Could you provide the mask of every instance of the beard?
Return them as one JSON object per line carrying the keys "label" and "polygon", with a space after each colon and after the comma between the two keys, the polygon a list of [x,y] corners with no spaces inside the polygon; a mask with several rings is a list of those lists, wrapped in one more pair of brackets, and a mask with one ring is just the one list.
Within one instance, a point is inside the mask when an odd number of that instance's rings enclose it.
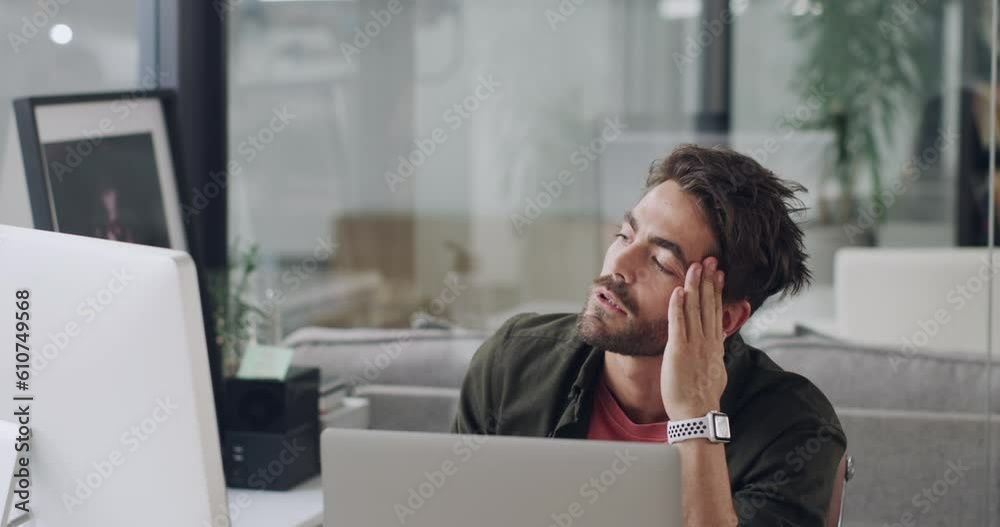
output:
{"label": "beard", "polygon": [[668,334],[667,319],[657,320],[645,320],[639,317],[637,309],[622,284],[612,280],[609,275],[594,280],[594,285],[606,287],[618,298],[622,305],[628,312],[628,316],[617,313],[610,313],[594,299],[593,294],[589,295],[582,310],[577,319],[577,331],[586,343],[599,349],[629,356],[659,356],[663,354]]}

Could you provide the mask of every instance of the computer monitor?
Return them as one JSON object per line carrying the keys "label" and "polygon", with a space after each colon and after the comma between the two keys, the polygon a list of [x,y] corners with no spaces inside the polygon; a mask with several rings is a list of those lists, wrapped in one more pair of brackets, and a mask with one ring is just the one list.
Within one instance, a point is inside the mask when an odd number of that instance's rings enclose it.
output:
{"label": "computer monitor", "polygon": [[380,527],[438,527],[449,526],[508,527],[512,526],[601,527],[625,525],[632,527],[680,527],[682,523],[680,459],[676,448],[661,444],[494,436],[472,436],[327,428],[321,436],[321,448],[324,503],[324,525]]}
{"label": "computer monitor", "polygon": [[27,484],[29,508],[36,526],[135,525],[172,527],[228,525],[226,494],[195,266],[185,252],[46,231],[0,226],[0,260],[4,261],[0,281],[0,335],[12,348],[0,365],[10,381],[3,383],[5,420],[26,419],[30,432],[26,481],[16,480],[15,491]]}
{"label": "computer monitor", "polygon": [[175,157],[166,110],[172,100],[169,92],[145,92],[26,98],[13,101],[35,228],[155,246],[186,250],[186,240],[175,172]]}

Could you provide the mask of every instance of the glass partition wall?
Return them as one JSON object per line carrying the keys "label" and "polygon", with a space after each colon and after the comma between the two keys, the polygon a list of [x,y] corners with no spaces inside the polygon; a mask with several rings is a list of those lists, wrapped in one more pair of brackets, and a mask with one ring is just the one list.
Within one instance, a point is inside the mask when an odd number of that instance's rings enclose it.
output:
{"label": "glass partition wall", "polygon": [[845,526],[980,525],[997,523],[996,412],[1000,383],[991,361],[1000,338],[996,254],[995,3],[987,0],[593,0],[581,1],[362,0],[318,2],[243,1],[229,11],[230,174],[229,203],[234,262],[256,264],[247,295],[266,315],[256,329],[257,339],[276,341],[301,326],[399,328],[414,325],[468,329],[488,334],[514,312],[578,312],[623,213],[638,198],[650,163],[680,143],[727,144],[804,187],[802,223],[814,282],[797,297],[769,300],[741,331],[783,367],[806,375],[832,399],[847,433],[856,472],[846,491]]}
{"label": "glass partition wall", "polygon": [[[693,141],[693,102],[697,97],[697,65],[674,66],[670,53],[681,54],[697,23],[658,5],[594,1],[558,11],[525,2],[385,2],[260,3],[231,13],[231,147],[244,172],[230,189],[231,229],[259,245],[265,289],[286,297],[278,324],[287,330],[304,325],[409,327],[414,316],[485,331],[519,310],[580,309],[609,239],[605,227],[619,223],[622,212],[638,195],[648,165],[669,143],[642,139],[643,134],[672,133],[672,142]],[[336,251],[312,271],[285,275],[329,241]],[[269,129],[272,117],[286,110],[290,121],[281,131]],[[628,160],[641,155],[638,173]]]}
{"label": "glass partition wall", "polygon": [[753,2],[735,24],[732,136],[737,147],[755,153],[773,169],[803,184],[809,191],[802,220],[814,279],[810,289],[796,298],[768,301],[742,331],[781,365],[812,379],[834,403],[846,432],[856,475],[847,485],[846,525],[995,525],[997,521],[997,380],[993,364],[1000,318],[997,311],[996,206],[995,1],[884,2],[795,0],[787,2]]}

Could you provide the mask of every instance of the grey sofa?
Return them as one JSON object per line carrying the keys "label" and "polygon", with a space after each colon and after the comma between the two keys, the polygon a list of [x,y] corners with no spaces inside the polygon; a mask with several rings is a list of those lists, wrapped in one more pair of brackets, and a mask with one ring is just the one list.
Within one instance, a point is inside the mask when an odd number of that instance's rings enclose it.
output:
{"label": "grey sofa", "polygon": [[[992,477],[987,469],[987,421],[985,417],[986,369],[982,358],[952,354],[926,354],[907,356],[900,362],[892,350],[854,346],[804,331],[794,336],[765,338],[754,342],[784,368],[803,374],[814,381],[835,404],[848,436],[848,449],[856,461],[856,476],[847,486],[844,526],[986,526],[987,488],[993,488],[994,501],[1000,500],[998,448],[1000,441],[1000,419],[992,419]],[[347,376],[356,387],[356,393],[370,400],[372,429],[447,432],[456,410],[459,391],[467,365],[486,334],[437,330],[349,330],[306,328],[291,334],[285,343],[295,349],[295,364],[321,367],[326,372]],[[1000,372],[993,372],[992,391],[1000,392]]]}
{"label": "grey sofa", "polygon": [[470,360],[485,337],[482,333],[441,330],[384,330],[305,328],[292,333],[285,342],[296,351],[293,360],[295,365],[320,367],[325,375],[334,374],[346,377],[352,386],[355,395],[369,398],[370,425],[373,429],[436,432],[447,432],[456,413],[461,384]]}
{"label": "grey sofa", "polygon": [[848,450],[855,460],[856,475],[848,485],[844,524],[862,526],[982,526],[987,524],[988,489],[992,489],[993,526],[1000,515],[1000,466],[997,462],[1000,442],[1000,416],[995,415],[1000,407],[1000,368],[991,368],[992,419],[986,420],[987,369],[984,357],[952,352],[925,352],[902,356],[897,349],[854,345],[800,329],[796,336],[767,337],[754,343],[785,369],[796,371],[811,379],[834,403],[848,438]]}

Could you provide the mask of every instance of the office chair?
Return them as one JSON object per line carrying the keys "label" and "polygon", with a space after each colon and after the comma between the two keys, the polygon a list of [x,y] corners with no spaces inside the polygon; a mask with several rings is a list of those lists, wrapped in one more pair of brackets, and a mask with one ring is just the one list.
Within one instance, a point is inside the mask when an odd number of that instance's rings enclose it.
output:
{"label": "office chair", "polygon": [[843,523],[843,510],[845,502],[845,484],[854,476],[854,465],[853,458],[845,452],[838,466],[826,522],[826,527],[842,527]]}

